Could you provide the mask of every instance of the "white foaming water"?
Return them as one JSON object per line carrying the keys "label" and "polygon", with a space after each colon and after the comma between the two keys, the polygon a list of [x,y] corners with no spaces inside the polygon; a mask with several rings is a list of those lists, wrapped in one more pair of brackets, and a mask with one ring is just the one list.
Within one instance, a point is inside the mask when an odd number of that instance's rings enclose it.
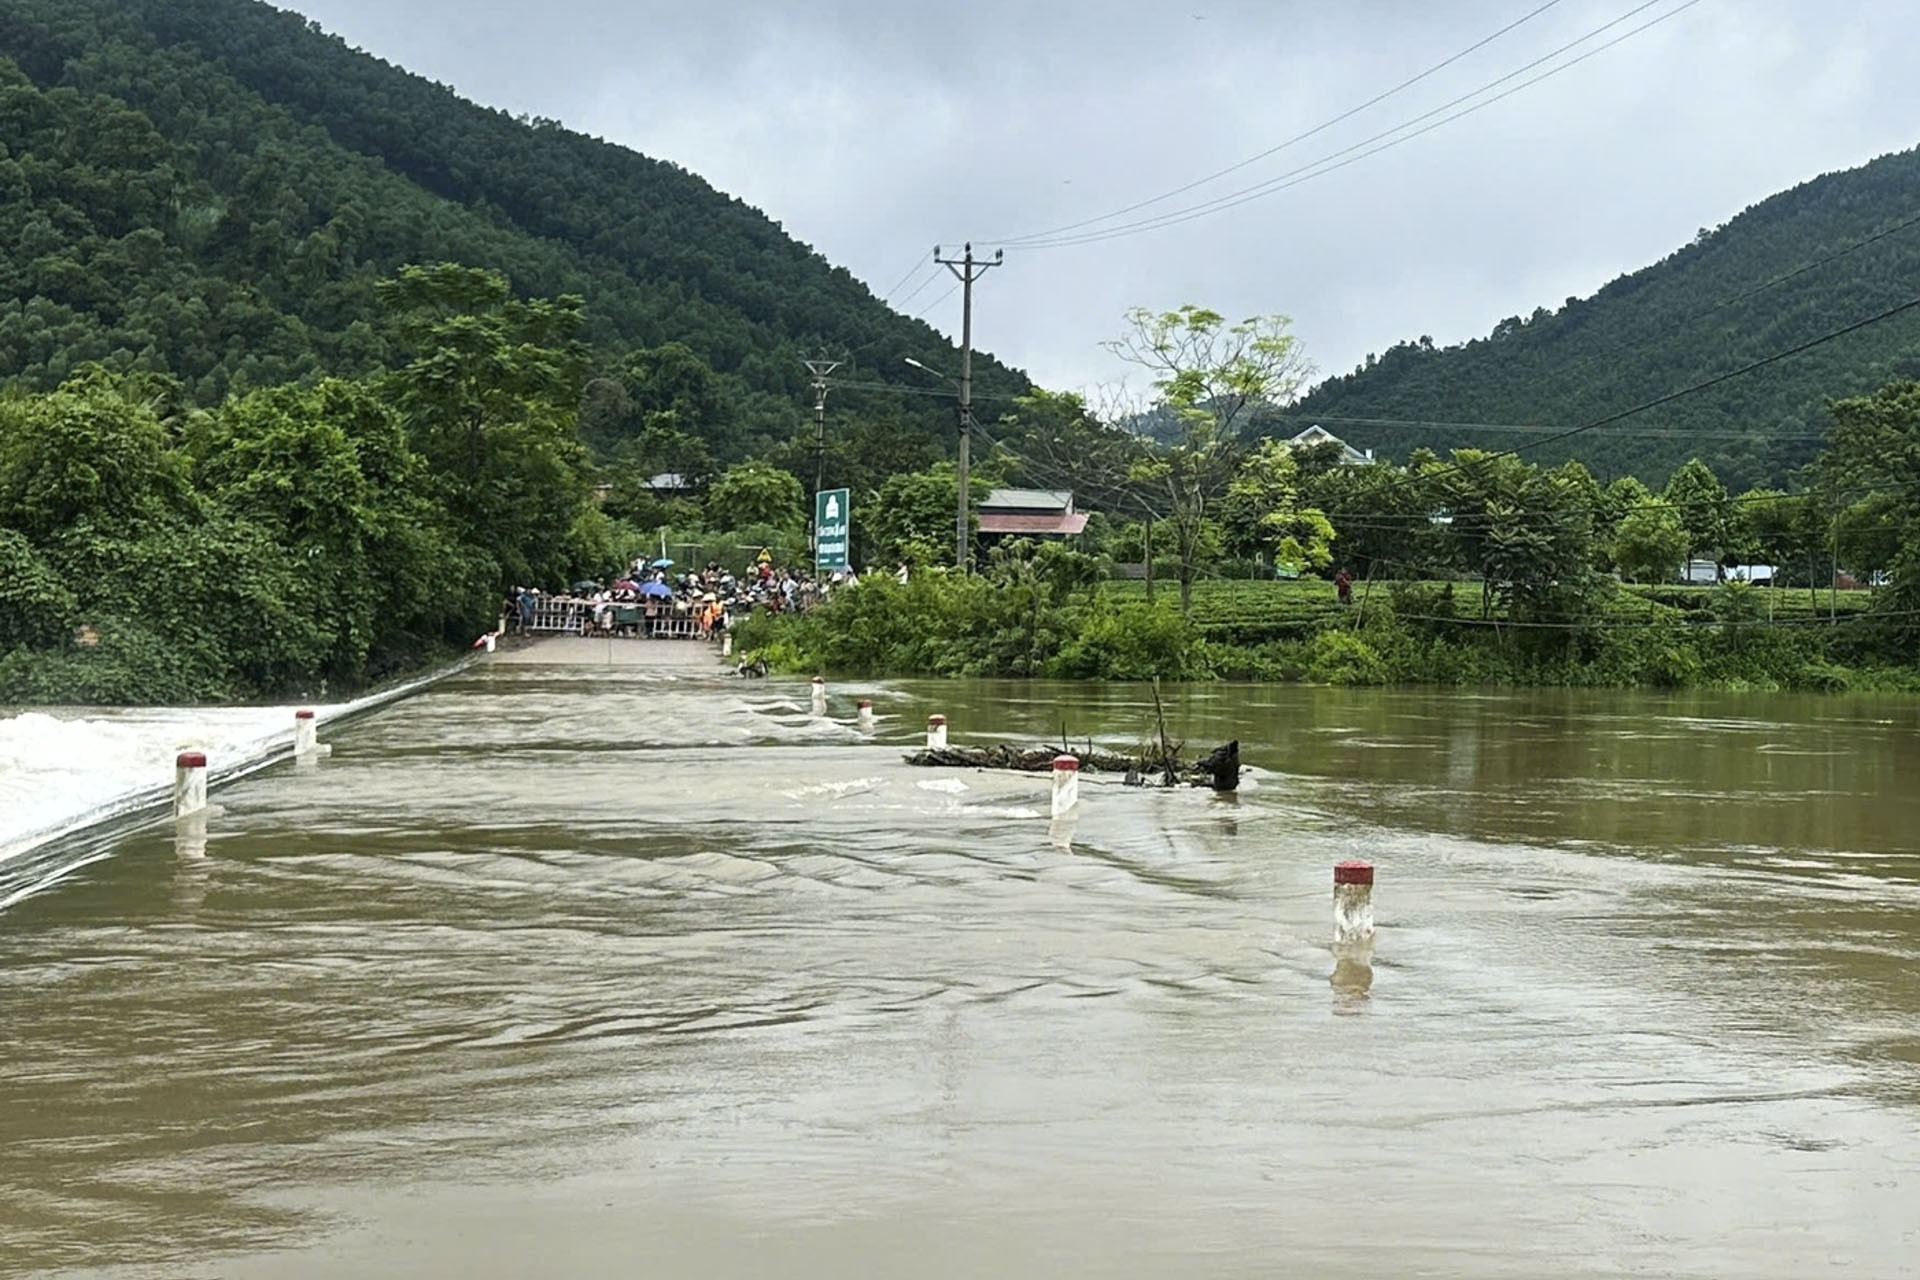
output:
{"label": "white foaming water", "polygon": [[27,711],[0,719],[0,869],[33,850],[89,826],[156,805],[171,795],[176,755],[183,750],[204,751],[214,783],[264,764],[292,751],[295,710],[312,708],[318,725],[395,700],[448,673],[443,672],[348,703],[249,707],[151,708],[128,709],[55,708]]}
{"label": "white foaming water", "polygon": [[[73,830],[146,806],[171,787],[176,753],[191,749],[207,753],[210,774],[217,778],[291,746],[295,707],[272,707],[111,710],[66,708],[22,713],[0,721],[0,864]],[[315,708],[318,721],[338,715],[345,707]]]}

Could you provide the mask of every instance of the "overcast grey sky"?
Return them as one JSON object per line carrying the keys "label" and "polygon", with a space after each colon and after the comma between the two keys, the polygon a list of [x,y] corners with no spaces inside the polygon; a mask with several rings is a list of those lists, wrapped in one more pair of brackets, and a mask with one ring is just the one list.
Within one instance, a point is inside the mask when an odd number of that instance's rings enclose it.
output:
{"label": "overcast grey sky", "polygon": [[[1126,207],[1244,160],[1363,103],[1540,7],[1544,0],[1266,0],[1117,0],[925,6],[881,0],[679,3],[637,0],[298,0],[296,7],[353,43],[492,106],[546,117],[678,163],[752,204],[882,293],[906,277],[894,300],[957,334],[960,302],[944,275],[908,298],[934,245],[1029,235]],[[1284,312],[1323,373],[1343,372],[1397,340],[1427,334],[1444,343],[1486,333],[1500,318],[1589,293],[1621,272],[1648,264],[1776,190],[1920,141],[1920,81],[1908,62],[1920,36],[1920,5],[1891,0],[1657,0],[1566,58],[1670,13],[1669,19],[1476,113],[1335,171],[1184,224],[1092,244],[1014,251],[976,290],[976,342],[1051,386],[1078,389],[1121,372],[1100,347],[1128,307],[1201,303],[1233,315]],[[1183,208],[1287,173],[1420,116],[1628,13],[1644,0],[1562,0],[1499,39],[1356,117],[1129,220]]]}

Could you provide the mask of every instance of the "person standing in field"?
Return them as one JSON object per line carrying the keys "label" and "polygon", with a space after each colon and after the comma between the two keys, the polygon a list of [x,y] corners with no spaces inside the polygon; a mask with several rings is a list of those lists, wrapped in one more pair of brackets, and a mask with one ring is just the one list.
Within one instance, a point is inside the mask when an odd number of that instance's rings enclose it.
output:
{"label": "person standing in field", "polygon": [[1341,606],[1351,605],[1351,594],[1352,578],[1343,566],[1337,572],[1334,579],[1338,601]]}

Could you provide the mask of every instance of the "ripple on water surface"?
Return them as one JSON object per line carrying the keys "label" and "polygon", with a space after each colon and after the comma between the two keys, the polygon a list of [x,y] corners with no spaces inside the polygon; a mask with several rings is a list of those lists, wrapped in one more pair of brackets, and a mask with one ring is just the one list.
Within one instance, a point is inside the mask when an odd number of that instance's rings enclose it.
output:
{"label": "ripple on water surface", "polygon": [[[1502,755],[1497,700],[1471,702],[1472,759],[1436,703],[1308,695],[1283,718],[1251,697],[1175,705],[1191,741],[1242,737],[1261,784],[1234,800],[1085,780],[1077,819],[1049,823],[1045,777],[907,768],[899,759],[936,693],[962,737],[998,703],[961,685],[884,690],[891,721],[876,739],[806,713],[803,687],[497,668],[344,727],[319,768],[277,768],[225,791],[202,858],[183,854],[165,827],[133,833],[59,891],[20,903],[0,931],[0,1126],[0,1268],[183,1262],[239,1250],[233,1274],[519,1274],[563,1256],[574,1273],[616,1273],[639,1256],[709,1275],[753,1272],[733,1244],[752,1236],[792,1274],[941,1273],[933,1241],[964,1275],[1043,1258],[1050,1274],[1269,1274],[1282,1260],[1321,1273],[1806,1275],[1845,1254],[1871,1275],[1909,1266],[1918,1140],[1913,862],[1896,845],[1689,841],[1734,794],[1693,740],[1639,821],[1670,823],[1662,840],[1603,839],[1582,805],[1634,803],[1631,785],[1558,758],[1550,775],[1589,795],[1529,816],[1504,805],[1526,776],[1486,772]],[[1327,865],[1355,855],[1380,863],[1379,932],[1367,994],[1329,986]],[[1377,742],[1437,741],[1441,759],[1395,748],[1401,778],[1333,772],[1328,726]],[[1139,714],[1137,689],[1103,722],[1081,688],[1076,729],[1124,741]],[[1364,1263],[1324,1228],[1360,1203],[1370,1210]],[[1036,721],[1050,714],[1040,686],[1020,686]],[[995,733],[1046,732],[1001,716]]]}

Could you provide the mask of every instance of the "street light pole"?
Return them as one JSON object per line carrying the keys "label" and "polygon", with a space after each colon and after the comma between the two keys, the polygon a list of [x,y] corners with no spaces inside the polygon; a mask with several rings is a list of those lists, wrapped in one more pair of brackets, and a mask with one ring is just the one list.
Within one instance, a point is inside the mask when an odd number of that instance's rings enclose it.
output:
{"label": "street light pole", "polygon": [[957,500],[955,566],[963,573],[969,569],[969,487],[970,441],[972,426],[971,393],[971,358],[972,352],[971,319],[973,283],[988,270],[1003,262],[1004,252],[998,250],[992,260],[975,259],[970,243],[966,243],[961,259],[942,258],[936,245],[934,261],[947,267],[962,284],[963,314],[961,349],[961,372],[959,380],[959,412],[960,416],[957,464],[958,495]]}

